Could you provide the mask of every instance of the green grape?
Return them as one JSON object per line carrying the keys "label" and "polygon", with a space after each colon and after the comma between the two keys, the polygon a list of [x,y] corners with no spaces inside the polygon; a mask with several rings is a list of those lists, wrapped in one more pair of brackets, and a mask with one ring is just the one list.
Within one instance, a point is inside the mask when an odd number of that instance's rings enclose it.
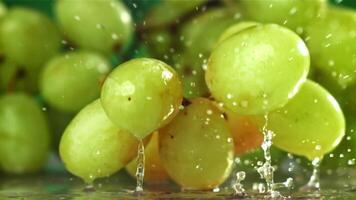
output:
{"label": "green grape", "polygon": [[192,60],[187,58],[183,55],[176,60],[174,67],[177,71],[181,78],[183,89],[183,96],[186,98],[200,97],[205,96],[209,96],[209,91],[206,85],[204,76],[205,74],[201,61],[197,59],[192,59]]}
{"label": "green grape", "polygon": [[240,22],[231,26],[224,31],[220,36],[220,37],[217,42],[217,45],[224,41],[225,40],[246,29],[254,27],[260,25],[260,23],[249,21],[243,21],[241,22]]}
{"label": "green grape", "polygon": [[58,52],[61,46],[60,37],[59,33],[54,24],[45,16],[36,11],[25,8],[14,8],[10,9],[2,21],[0,27],[0,38],[1,48],[7,58],[13,61],[20,66],[30,70],[35,70],[41,68],[45,63],[48,60]]}
{"label": "green grape", "polygon": [[326,90],[319,85],[311,81],[306,81],[301,87],[299,92],[282,108],[268,114],[268,121],[267,128],[275,133],[273,140],[274,145],[286,151],[299,155],[304,156],[311,160],[317,157],[322,157],[327,153],[333,150],[341,141],[345,133],[345,124],[342,111],[337,102]]}
{"label": "green grape", "polygon": [[[148,183],[164,182],[165,181],[169,180],[169,177],[161,162],[159,152],[159,133],[155,131],[151,137],[148,143],[145,148],[145,172],[144,181]],[[126,167],[126,171],[133,177],[136,177],[137,164],[137,160],[133,159]]]}
{"label": "green grape", "polygon": [[168,29],[166,29],[162,28],[162,29],[153,30],[149,30],[142,35],[143,42],[146,44],[149,51],[154,57],[154,58],[161,59],[168,59],[168,55],[172,52],[170,52],[173,47],[173,36]]}
{"label": "green grape", "polygon": [[299,34],[303,33],[303,30],[308,23],[315,18],[323,14],[325,10],[327,1],[325,0],[240,0],[239,2],[241,7],[245,12],[244,14],[249,18],[256,21],[264,23],[274,23],[285,26],[295,31]]}
{"label": "green grape", "polygon": [[149,27],[156,26],[163,26],[167,25],[172,24],[178,20],[180,18],[186,14],[191,11],[195,11],[197,7],[205,2],[207,0],[195,0],[191,1],[162,1],[150,10],[148,11],[144,25]]}
{"label": "green grape", "polygon": [[311,21],[310,25],[305,29],[305,40],[311,55],[312,60],[312,65],[320,71],[321,75],[330,77],[326,79],[334,80],[335,84],[339,84],[342,89],[355,82],[356,72],[356,45],[354,41],[356,40],[356,12],[349,10],[338,8],[330,8],[325,17],[317,18]]}
{"label": "green grape", "polygon": [[101,52],[105,54],[109,54],[114,50],[120,48],[131,40],[131,38],[133,31],[133,25],[130,13],[121,1],[113,0],[93,0],[89,1],[85,0],[61,0],[56,2],[56,14],[63,31],[70,41],[82,48]]}
{"label": "green grape", "polygon": [[139,58],[128,61],[122,64],[112,72],[104,82],[101,94],[101,99],[104,108],[109,118],[119,127],[132,133],[137,137],[142,139],[150,133],[169,122],[177,113],[182,101],[182,90],[180,81],[175,71],[168,65],[158,60],[146,58]]}
{"label": "green grape", "polygon": [[161,160],[163,165],[172,179],[185,189],[211,189],[217,187],[227,179],[230,174],[232,167],[234,154],[233,145],[233,140],[230,134],[229,127],[223,116],[223,114],[213,103],[206,99],[200,98],[192,100],[192,103],[182,110],[174,120],[160,130],[160,150]]}
{"label": "green grape", "polygon": [[100,100],[96,100],[78,113],[68,126],[63,134],[60,144],[60,155],[68,171],[81,178],[88,183],[92,183],[97,178],[109,176],[118,171],[134,158],[138,144],[138,140],[129,133],[118,128],[108,119],[101,105]]}
{"label": "green grape", "polygon": [[40,90],[41,88],[41,93],[46,101],[52,106],[59,110],[73,112],[78,111],[86,105],[99,97],[100,93],[101,83],[109,72],[111,67],[106,59],[95,53],[84,51],[79,51],[75,52],[72,52],[61,55],[50,60],[42,72]]}
{"label": "green grape", "polygon": [[249,115],[262,114],[281,107],[287,103],[297,92],[300,86],[306,79],[309,68],[309,53],[303,41],[294,33],[287,29],[277,25],[263,25],[250,28],[225,40],[214,49],[209,60],[205,78],[209,89],[213,96],[219,101],[223,102],[226,108],[232,111],[240,114]]}
{"label": "green grape", "polygon": [[0,169],[4,170],[5,172],[19,174],[37,171],[42,167],[47,160],[49,149],[50,138],[47,123],[44,114],[34,99],[24,94],[17,93],[7,95],[0,97]]}

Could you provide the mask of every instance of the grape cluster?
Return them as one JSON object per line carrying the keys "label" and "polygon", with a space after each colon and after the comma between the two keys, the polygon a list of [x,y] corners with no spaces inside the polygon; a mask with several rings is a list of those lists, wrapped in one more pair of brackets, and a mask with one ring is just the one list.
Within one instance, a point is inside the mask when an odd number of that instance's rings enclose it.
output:
{"label": "grape cluster", "polygon": [[[312,160],[325,158],[325,165],[334,161],[327,155],[332,152],[340,154],[346,149],[356,148],[352,140],[353,127],[356,114],[356,102],[354,97],[356,70],[356,11],[330,5],[324,0],[284,0],[164,1],[144,7],[145,1],[125,2],[118,0],[58,0],[53,2],[54,17],[32,8],[0,5],[0,170],[10,174],[23,174],[37,171],[43,168],[51,151],[58,152],[67,170],[90,184],[98,178],[107,177],[125,168],[129,175],[136,176],[137,150],[143,143],[145,147],[145,183],[165,182],[171,179],[184,189],[199,190],[213,189],[225,182],[233,170],[235,156],[247,156],[262,144],[265,128],[273,133],[273,146],[282,151]],[[349,150],[345,167],[356,155]]]}

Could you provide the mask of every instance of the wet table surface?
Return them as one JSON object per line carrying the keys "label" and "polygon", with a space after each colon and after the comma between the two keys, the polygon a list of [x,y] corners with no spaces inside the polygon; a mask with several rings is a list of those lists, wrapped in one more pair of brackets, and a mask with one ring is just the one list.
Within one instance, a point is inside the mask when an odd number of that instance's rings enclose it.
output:
{"label": "wet table surface", "polygon": [[[110,178],[96,181],[94,190],[87,191],[83,182],[73,176],[63,173],[51,173],[17,177],[11,177],[0,175],[0,200],[16,199],[31,200],[43,199],[48,200],[81,200],[134,199],[212,199],[252,199],[256,200],[261,199],[268,199],[264,194],[260,194],[250,189],[253,181],[248,180],[245,184],[247,192],[246,197],[240,197],[233,194],[232,190],[228,187],[221,187],[220,192],[204,191],[181,191],[178,187],[171,183],[152,185],[145,185],[145,193],[138,195],[132,192],[135,186],[135,180],[130,177],[125,173],[121,172]],[[282,194],[290,199],[319,199],[356,200],[356,179],[352,178],[356,173],[352,171],[353,176],[349,173],[325,175],[321,176],[321,182],[322,190],[319,192],[309,192],[311,193],[299,192],[296,188],[292,191],[282,191]],[[300,179],[295,182],[305,182],[307,179]]]}

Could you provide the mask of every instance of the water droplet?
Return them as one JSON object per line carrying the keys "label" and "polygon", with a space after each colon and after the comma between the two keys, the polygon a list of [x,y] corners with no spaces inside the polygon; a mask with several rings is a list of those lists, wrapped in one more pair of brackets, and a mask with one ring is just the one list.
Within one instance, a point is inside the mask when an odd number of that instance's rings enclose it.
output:
{"label": "water droplet", "polygon": [[116,33],[112,33],[112,35],[111,36],[113,40],[118,40],[119,38],[119,37]]}
{"label": "water droplet", "polygon": [[320,151],[321,149],[321,145],[316,145],[315,148],[315,150]]}
{"label": "water droplet", "polygon": [[292,15],[296,14],[297,10],[296,6],[295,8],[294,6],[289,12],[290,15]]}
{"label": "water droplet", "polygon": [[80,16],[76,15],[75,17],[74,15],[74,19],[78,21],[82,20],[81,19]]}
{"label": "water droplet", "polygon": [[246,177],[246,173],[243,171],[239,171],[241,172],[237,172],[236,175],[235,183],[232,186],[233,190],[234,188],[235,195],[242,196],[246,195],[245,194],[245,190],[242,183],[241,183]]}

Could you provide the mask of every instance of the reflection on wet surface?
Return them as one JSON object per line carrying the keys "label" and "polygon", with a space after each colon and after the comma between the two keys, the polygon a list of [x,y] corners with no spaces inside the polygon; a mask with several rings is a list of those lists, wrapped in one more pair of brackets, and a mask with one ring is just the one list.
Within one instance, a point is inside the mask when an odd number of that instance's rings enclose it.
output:
{"label": "reflection on wet surface", "polygon": [[[65,174],[37,175],[22,177],[0,177],[0,200],[6,200],[10,199],[32,200],[42,199],[51,200],[96,200],[119,199],[146,199],[150,200],[157,199],[222,199],[252,199],[256,200],[261,199],[266,199],[264,194],[260,194],[256,191],[252,191],[251,186],[254,182],[249,182],[245,184],[247,193],[244,197],[234,195],[233,189],[221,187],[219,192],[184,191],[180,191],[178,187],[170,183],[154,185],[145,185],[145,192],[139,195],[134,193],[135,185],[135,180],[128,176],[126,173],[122,172],[111,178],[99,180],[95,184],[95,190],[88,192],[84,191],[85,185],[78,179]],[[290,192],[286,191],[282,193],[284,196],[299,200],[308,199],[317,199],[352,200],[356,199],[356,180],[351,179],[349,175],[356,173],[355,171],[344,173],[343,177],[335,174],[322,176],[322,190],[318,193],[303,193],[296,190]]]}

